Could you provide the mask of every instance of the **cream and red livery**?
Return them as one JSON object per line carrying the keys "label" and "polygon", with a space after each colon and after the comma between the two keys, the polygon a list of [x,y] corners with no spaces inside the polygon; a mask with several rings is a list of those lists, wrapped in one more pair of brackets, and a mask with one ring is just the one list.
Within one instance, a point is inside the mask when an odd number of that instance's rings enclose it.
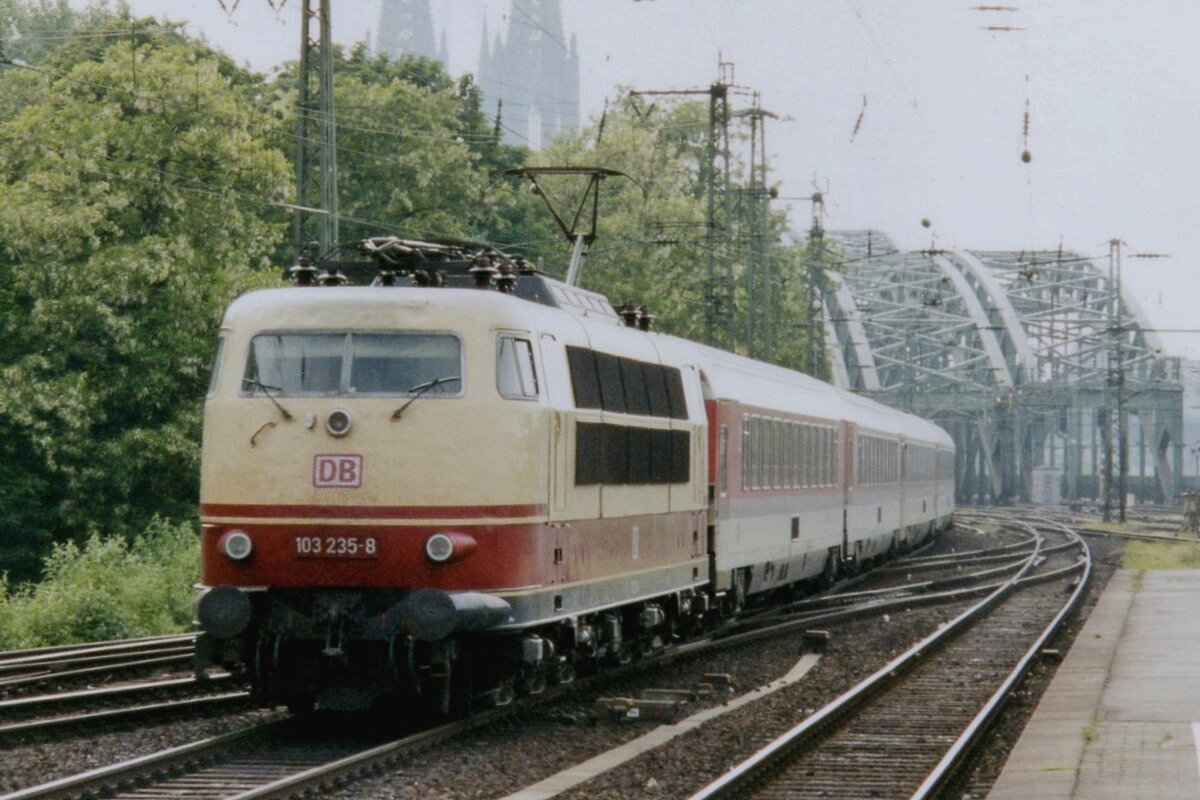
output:
{"label": "cream and red livery", "polygon": [[572,678],[577,668],[646,653],[737,612],[744,604],[911,545],[948,521],[953,510],[953,444],[941,428],[802,375],[637,327],[638,313],[618,314],[602,296],[552,280],[495,252],[377,239],[369,247],[387,266],[375,285],[290,287],[253,292],[235,300],[226,313],[205,414],[201,487],[202,583],[198,613],[207,661],[246,671],[260,696],[298,708],[359,706],[382,699],[450,708],[457,698],[485,694],[496,700]]}

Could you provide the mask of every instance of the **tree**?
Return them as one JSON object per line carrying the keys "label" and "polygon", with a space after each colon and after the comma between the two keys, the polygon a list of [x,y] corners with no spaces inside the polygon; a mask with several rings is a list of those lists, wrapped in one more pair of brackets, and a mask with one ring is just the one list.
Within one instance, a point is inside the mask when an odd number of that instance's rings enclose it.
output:
{"label": "tree", "polygon": [[0,0],[0,52],[9,59],[28,64],[37,64],[60,45],[75,23],[78,14],[70,8],[67,0],[39,0],[35,3],[16,0]]}
{"label": "tree", "polygon": [[[499,177],[503,170],[523,163],[527,150],[503,145],[480,111],[481,93],[469,74],[453,81],[436,61],[409,54],[393,58],[371,54],[360,44],[347,55],[339,49],[335,53],[335,95],[340,222],[340,238],[344,244],[372,236],[391,234],[414,238],[459,238],[518,243],[527,240],[530,229],[538,232],[534,238],[545,238],[548,227],[533,199]],[[276,81],[277,108],[282,109],[277,142],[284,151],[294,151],[295,67],[291,66]]]}
{"label": "tree", "polygon": [[267,260],[284,232],[285,219],[273,203],[289,197],[291,173],[283,154],[265,143],[271,120],[258,111],[265,87],[230,61],[150,20],[132,20],[126,12],[101,20],[114,35],[71,39],[37,66],[0,70],[0,97],[14,81],[33,93],[18,112],[0,126],[0,282],[0,568],[29,578],[33,551],[49,540],[82,539],[92,532],[133,535],[157,513],[172,519],[194,518],[198,473],[200,411],[216,327],[224,307],[237,292],[275,278]]}

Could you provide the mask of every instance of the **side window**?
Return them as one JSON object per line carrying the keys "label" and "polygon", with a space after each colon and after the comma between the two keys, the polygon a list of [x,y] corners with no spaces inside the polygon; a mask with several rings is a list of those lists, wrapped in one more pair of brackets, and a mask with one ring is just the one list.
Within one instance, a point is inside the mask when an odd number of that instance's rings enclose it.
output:
{"label": "side window", "polygon": [[748,490],[751,486],[750,472],[751,456],[751,420],[748,415],[743,415],[740,453],[741,459],[741,486],[742,490]]}
{"label": "side window", "polygon": [[687,483],[690,479],[690,454],[691,434],[686,431],[663,430],[613,424],[577,422],[576,427],[575,482],[576,486],[599,485],[663,485],[673,483]]}
{"label": "side window", "polygon": [[625,398],[626,409],[628,413],[645,416],[650,414],[650,406],[645,383],[642,362],[629,359],[619,359]]}
{"label": "side window", "polygon": [[831,429],[830,434],[831,458],[831,468],[830,485],[839,485],[842,481],[842,475],[844,475],[845,466],[840,464],[840,455],[841,451],[839,435],[836,429]]}
{"label": "side window", "polygon": [[664,375],[666,383],[671,417],[678,419],[688,419],[688,414],[681,373],[678,368],[664,367]]}
{"label": "side window", "polygon": [[718,442],[718,490],[721,496],[728,494],[728,458],[729,434],[727,425],[721,425]]}
{"label": "side window", "polygon": [[781,488],[781,481],[783,457],[784,449],[783,450],[782,424],[782,420],[776,419],[772,421],[772,443],[771,452],[772,474],[772,487],[776,489]]}
{"label": "side window", "polygon": [[602,404],[599,381],[597,376],[595,354],[590,349],[572,346],[567,346],[567,353],[576,407],[580,408],[597,409],[601,408]]}
{"label": "side window", "polygon": [[499,337],[497,353],[497,386],[500,394],[507,399],[536,399],[538,395],[538,384],[531,342],[526,339],[506,335]]}
{"label": "side window", "polygon": [[603,409],[607,411],[620,412],[626,412],[626,405],[619,357],[601,352],[596,352],[595,357]]}
{"label": "side window", "polygon": [[604,426],[599,423],[587,423],[579,422],[576,427],[576,470],[575,483],[579,486],[603,484],[604,472],[603,450],[604,446]]}
{"label": "side window", "polygon": [[667,418],[671,417],[671,407],[665,377],[665,368],[659,365],[642,362],[641,367],[649,403],[649,412],[652,416]]}
{"label": "side window", "polygon": [[225,335],[220,335],[218,339],[216,353],[212,364],[209,383],[206,396],[210,398],[215,395],[217,386],[219,380],[226,340]]}
{"label": "side window", "polygon": [[750,490],[758,489],[760,485],[760,456],[761,452],[760,439],[760,419],[756,416],[751,416],[750,421]]}

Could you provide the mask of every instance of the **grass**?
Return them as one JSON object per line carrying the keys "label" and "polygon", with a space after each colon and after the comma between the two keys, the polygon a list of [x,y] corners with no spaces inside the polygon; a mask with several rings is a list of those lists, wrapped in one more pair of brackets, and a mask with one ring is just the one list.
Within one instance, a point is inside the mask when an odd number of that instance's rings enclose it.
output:
{"label": "grass", "polygon": [[1089,743],[1096,741],[1099,736],[1099,725],[1096,720],[1092,720],[1085,725],[1082,732],[1083,740]]}
{"label": "grass", "polygon": [[1089,521],[1085,524],[1088,529],[1097,530],[1113,533],[1141,533],[1145,531],[1145,526],[1140,526],[1134,523],[1113,521],[1106,522],[1098,521]]}
{"label": "grass", "polygon": [[1125,547],[1123,565],[1125,569],[1140,570],[1191,569],[1200,568],[1200,542],[1167,542],[1127,541]]}

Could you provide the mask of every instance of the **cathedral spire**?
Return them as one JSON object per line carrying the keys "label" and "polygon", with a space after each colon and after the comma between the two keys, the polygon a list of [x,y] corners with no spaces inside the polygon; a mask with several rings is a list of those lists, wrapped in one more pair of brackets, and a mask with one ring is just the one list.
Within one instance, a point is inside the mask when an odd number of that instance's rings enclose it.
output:
{"label": "cathedral spire", "polygon": [[437,54],[429,0],[382,0],[376,50],[393,58],[405,53],[437,59]]}
{"label": "cathedral spire", "polygon": [[508,143],[525,145],[535,148],[550,141],[556,134],[576,128],[579,117],[579,62],[577,37],[572,33],[569,43],[564,33],[561,0],[512,0],[506,36],[497,33],[492,46],[488,47],[489,30],[485,20],[479,67],[479,83],[488,98],[488,105],[502,99],[506,110],[505,139]]}

